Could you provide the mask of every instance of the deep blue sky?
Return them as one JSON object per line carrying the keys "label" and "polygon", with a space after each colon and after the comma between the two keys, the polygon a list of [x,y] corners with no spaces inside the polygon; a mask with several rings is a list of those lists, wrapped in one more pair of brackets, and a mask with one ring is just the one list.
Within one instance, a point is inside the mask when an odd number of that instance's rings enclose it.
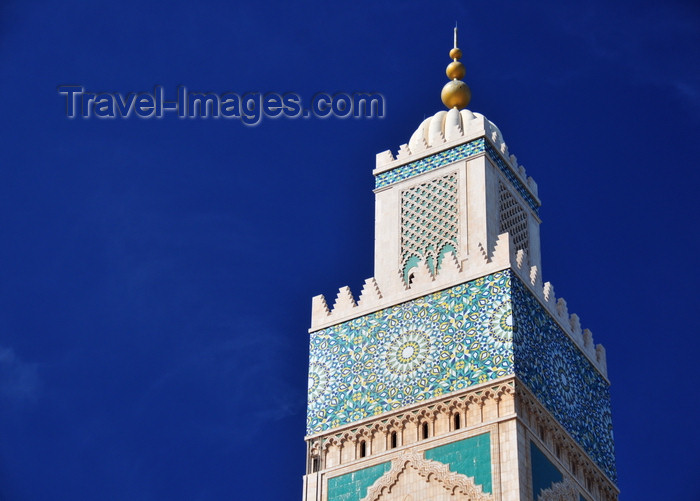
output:
{"label": "deep blue sky", "polygon": [[[403,144],[426,115],[438,112],[454,22],[458,21],[473,109],[499,125],[509,146],[540,186],[544,275],[608,351],[619,476],[623,500],[700,499],[700,483],[694,466],[699,448],[697,371],[700,343],[697,319],[700,74],[700,10],[695,2],[398,2],[297,4],[289,2],[4,2],[0,6],[0,90],[2,102],[0,165],[0,499],[13,501],[70,500],[299,500],[303,470],[307,343],[311,297],[348,284],[356,290],[372,274],[374,154]],[[225,120],[67,120],[56,86],[75,82],[95,91],[148,91],[158,83],[171,93],[180,83],[201,91],[293,91],[308,99],[317,91],[378,91],[387,97],[385,120],[265,120],[256,128]]]}

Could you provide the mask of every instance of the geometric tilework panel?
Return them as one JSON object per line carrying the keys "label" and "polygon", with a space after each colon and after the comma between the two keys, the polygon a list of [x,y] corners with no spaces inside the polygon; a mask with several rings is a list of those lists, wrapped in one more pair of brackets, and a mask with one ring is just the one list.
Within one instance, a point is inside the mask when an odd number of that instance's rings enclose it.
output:
{"label": "geometric tilework panel", "polygon": [[515,358],[515,372],[540,401],[614,483],[616,475],[609,389],[609,385],[570,339],[547,313],[538,301],[517,278],[512,277],[513,314],[515,329],[513,335]]}
{"label": "geometric tilework panel", "polygon": [[480,138],[468,143],[462,144],[416,161],[404,165],[395,169],[379,174],[375,176],[375,187],[379,188],[417,175],[477,154],[485,151],[485,142],[484,138]]}
{"label": "geometric tilework panel", "polygon": [[544,453],[532,442],[530,443],[531,470],[534,499],[537,499],[541,490],[550,488],[552,484],[562,482],[563,478],[562,473],[552,464]]}
{"label": "geometric tilework panel", "polygon": [[339,476],[328,479],[328,501],[359,501],[367,495],[368,488],[374,484],[379,478],[391,469],[391,461],[374,466],[359,470]]}
{"label": "geometric tilework panel", "polygon": [[535,213],[539,213],[539,204],[520,180],[513,172],[510,166],[503,160],[499,154],[486,139],[482,137],[474,140],[437,153],[382,173],[375,175],[375,188],[380,188],[415,176],[472,156],[482,153],[486,153],[490,159],[494,162]]}
{"label": "geometric tilework panel", "polygon": [[491,454],[490,433],[483,434],[427,450],[424,455],[425,459],[432,460],[449,465],[450,471],[472,477],[477,485],[481,485],[483,492],[492,493]]}
{"label": "geometric tilework panel", "polygon": [[512,324],[510,293],[510,272],[500,272],[339,324],[310,334],[310,351],[307,429],[309,435],[347,424],[513,373]]}

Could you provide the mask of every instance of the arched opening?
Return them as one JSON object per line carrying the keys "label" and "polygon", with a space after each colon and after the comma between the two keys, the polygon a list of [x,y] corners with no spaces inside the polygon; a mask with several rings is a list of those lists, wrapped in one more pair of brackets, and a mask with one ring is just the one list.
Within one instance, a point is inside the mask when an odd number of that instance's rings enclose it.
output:
{"label": "arched opening", "polygon": [[423,439],[427,439],[429,436],[429,429],[427,421],[422,424],[422,437]]}
{"label": "arched opening", "polygon": [[455,247],[451,243],[446,243],[439,252],[436,272],[439,272],[445,256],[451,252],[456,258],[457,254]]}
{"label": "arched opening", "polygon": [[390,437],[390,448],[392,448],[392,449],[397,447],[397,435],[396,431],[392,431]]}
{"label": "arched opening", "polygon": [[461,418],[459,413],[455,413],[453,419],[453,426],[454,430],[459,430],[461,427]]}
{"label": "arched opening", "polygon": [[362,440],[359,445],[359,456],[360,458],[364,458],[366,455],[366,441],[364,440]]}
{"label": "arched opening", "polygon": [[311,472],[314,473],[319,471],[319,459],[318,457],[314,457],[313,459],[312,457]]}
{"label": "arched opening", "polygon": [[407,257],[403,265],[402,271],[402,275],[405,283],[409,285],[413,281],[414,275],[421,260],[415,255],[411,255],[410,257]]}

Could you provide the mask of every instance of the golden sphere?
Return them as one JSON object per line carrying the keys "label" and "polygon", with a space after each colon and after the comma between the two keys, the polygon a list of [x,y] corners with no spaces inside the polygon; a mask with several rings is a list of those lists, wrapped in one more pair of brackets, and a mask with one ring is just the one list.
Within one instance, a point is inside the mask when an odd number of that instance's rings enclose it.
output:
{"label": "golden sphere", "polygon": [[462,56],[462,51],[458,48],[454,47],[456,48],[451,49],[449,54],[450,58],[455,59],[460,59]]}
{"label": "golden sphere", "polygon": [[462,63],[457,61],[453,61],[447,66],[446,71],[447,77],[452,80],[456,79],[460,80],[464,78],[466,71],[465,67]]}
{"label": "golden sphere", "polygon": [[470,101],[471,97],[471,92],[467,84],[459,80],[453,80],[444,85],[441,94],[441,98],[443,102],[448,109],[456,108],[460,110],[466,108]]}

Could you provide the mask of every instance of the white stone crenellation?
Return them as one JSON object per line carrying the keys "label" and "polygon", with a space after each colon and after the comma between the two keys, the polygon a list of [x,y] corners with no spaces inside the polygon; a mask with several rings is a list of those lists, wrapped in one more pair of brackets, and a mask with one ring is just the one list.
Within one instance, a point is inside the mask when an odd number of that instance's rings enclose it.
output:
{"label": "white stone crenellation", "polygon": [[479,243],[477,253],[460,262],[452,252],[446,255],[437,273],[433,274],[425,262],[420,263],[410,284],[406,284],[401,273],[397,272],[392,283],[378,283],[374,277],[367,279],[357,300],[348,286],[341,287],[331,308],[323,294],[312,298],[311,332],[315,331],[407,301],[500,271],[512,269],[525,284],[602,375],[607,379],[606,350],[601,344],[595,345],[590,329],[582,329],[578,315],[569,313],[566,299],[556,298],[553,285],[549,282],[542,283],[540,267],[531,264],[526,252],[522,250],[515,251],[509,233],[501,233],[490,252]]}
{"label": "white stone crenellation", "polygon": [[532,177],[528,177],[525,167],[519,164],[516,156],[509,153],[508,148],[499,128],[482,114],[468,110],[452,109],[448,111],[440,111],[424,120],[411,137],[408,143],[400,146],[396,156],[388,149],[376,155],[376,167],[374,171],[374,175],[396,168],[401,165],[411,162],[483,136],[487,138],[508,164],[511,170],[532,193],[537,199],[538,193],[538,186]]}

